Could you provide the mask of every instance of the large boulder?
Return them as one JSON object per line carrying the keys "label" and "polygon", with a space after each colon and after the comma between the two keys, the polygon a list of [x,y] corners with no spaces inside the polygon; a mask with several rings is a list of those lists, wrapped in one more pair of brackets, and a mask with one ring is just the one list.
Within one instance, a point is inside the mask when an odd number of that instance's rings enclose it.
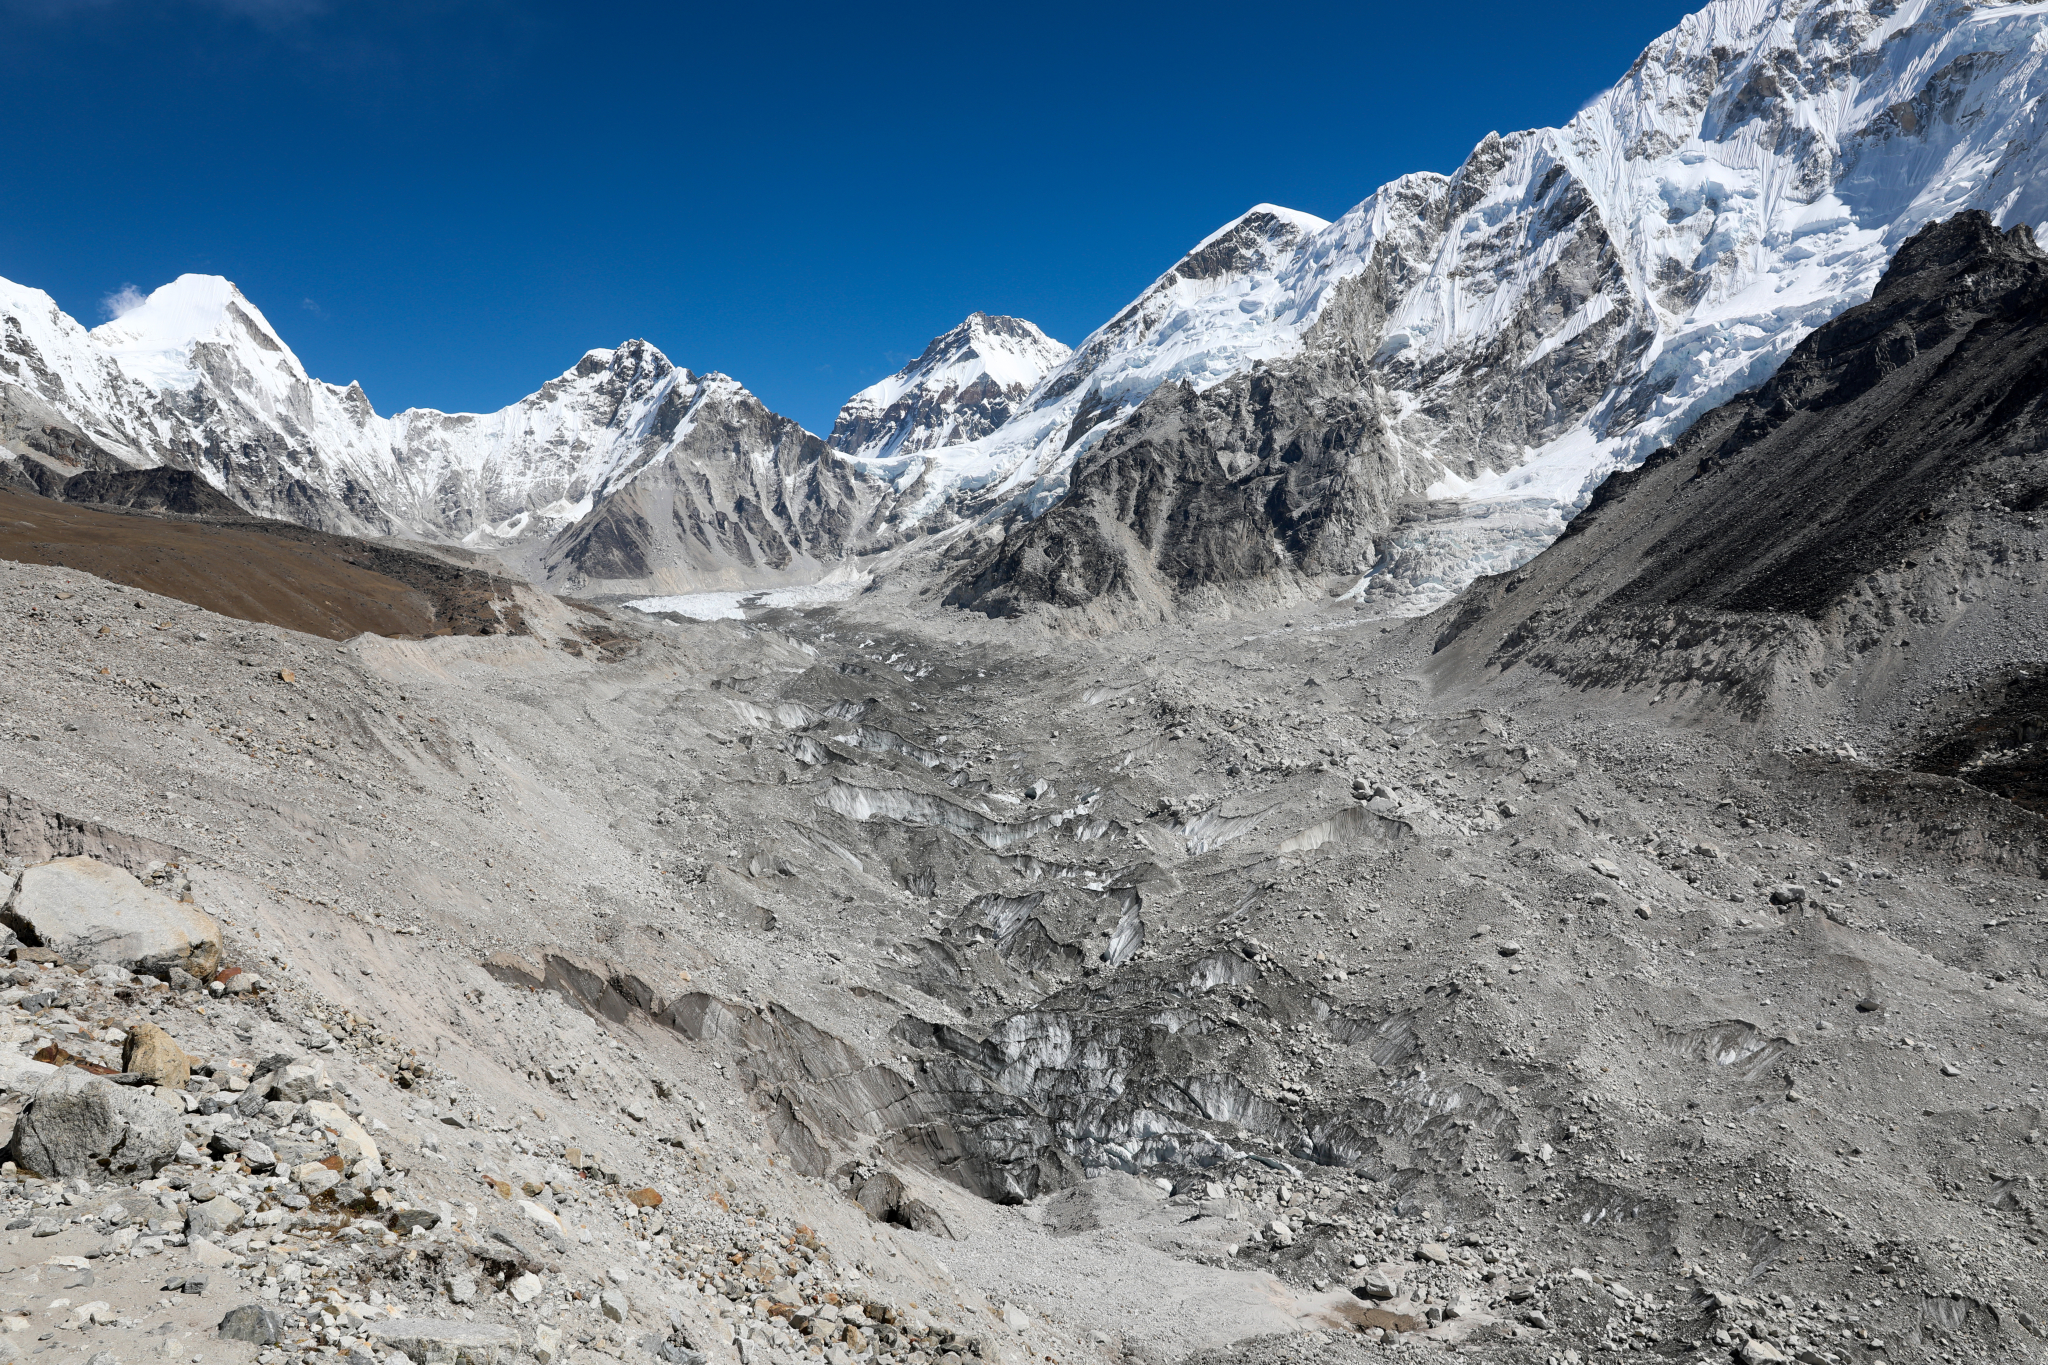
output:
{"label": "large boulder", "polygon": [[219,970],[222,958],[221,930],[214,920],[189,903],[173,901],[148,889],[125,870],[87,857],[67,857],[25,868],[0,915],[0,920],[30,945],[53,949],[68,962],[84,965],[110,963],[166,981],[176,968],[204,981]]}
{"label": "large boulder", "polygon": [[365,1324],[364,1335],[385,1349],[404,1355],[417,1365],[500,1365],[511,1360],[519,1347],[518,1335],[509,1328],[493,1324],[430,1319],[405,1319]]}
{"label": "large boulder", "polygon": [[67,1066],[38,1083],[16,1125],[5,1154],[19,1166],[44,1178],[81,1177],[94,1181],[158,1172],[174,1158],[185,1136],[182,1110],[138,1089],[114,1085],[102,1078]]}

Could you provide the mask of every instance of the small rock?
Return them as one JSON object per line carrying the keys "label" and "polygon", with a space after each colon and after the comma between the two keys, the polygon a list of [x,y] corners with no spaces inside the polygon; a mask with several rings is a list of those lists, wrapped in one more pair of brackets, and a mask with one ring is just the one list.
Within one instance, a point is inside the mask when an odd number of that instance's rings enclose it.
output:
{"label": "small rock", "polygon": [[246,1212],[240,1204],[224,1197],[216,1197],[205,1201],[192,1204],[188,1211],[187,1235],[219,1240],[240,1227]]}
{"label": "small rock", "polygon": [[1944,1063],[1940,1069],[1942,1075],[1946,1077],[1959,1077],[1962,1073],[1958,1067],[1951,1063]]}
{"label": "small rock", "polygon": [[629,1102],[624,1106],[623,1111],[631,1118],[637,1122],[644,1122],[648,1117],[648,1111],[644,1103],[636,1099]]}
{"label": "small rock", "polygon": [[513,1298],[521,1305],[527,1304],[540,1295],[544,1283],[539,1275],[528,1273],[514,1279],[508,1287]]}
{"label": "small rock", "polygon": [[380,1152],[367,1132],[340,1106],[329,1102],[316,1100],[305,1103],[304,1113],[307,1120],[334,1133],[345,1168],[352,1171],[360,1165],[381,1166]]}
{"label": "small rock", "polygon": [[531,1349],[537,1365],[557,1365],[563,1358],[562,1334],[560,1329],[552,1326],[543,1325],[535,1329],[535,1339]]}
{"label": "small rock", "polygon": [[659,1191],[650,1186],[632,1191],[627,1197],[630,1204],[642,1208],[655,1208],[661,1206],[663,1198]]}
{"label": "small rock", "polygon": [[1740,1347],[1739,1358],[1746,1365],[1784,1365],[1793,1358],[1766,1340],[1751,1338]]}
{"label": "small rock", "polygon": [[1497,944],[1497,953],[1504,958],[1511,958],[1519,955],[1523,949],[1519,941],[1510,940]]}
{"label": "small rock", "polygon": [[1013,1305],[1005,1305],[1001,1315],[1004,1323],[1015,1331],[1022,1332],[1028,1329],[1030,1325],[1030,1319],[1028,1315]]}
{"label": "small rock", "polygon": [[1429,1242],[1420,1245],[1417,1249],[1417,1258],[1438,1265],[1448,1264],[1450,1260],[1449,1249],[1441,1243]]}
{"label": "small rock", "polygon": [[1784,906],[1802,903],[1807,899],[1807,890],[1802,886],[1788,884],[1773,889],[1770,895],[1770,902],[1774,905]]}
{"label": "small rock", "polygon": [[221,1319],[221,1335],[230,1340],[244,1340],[254,1347],[273,1347],[285,1333],[285,1315],[265,1304],[245,1304],[240,1308],[228,1308],[226,1317]]}
{"label": "small rock", "polygon": [[1589,867],[1600,876],[1619,882],[1623,877],[1623,870],[1615,863],[1606,859],[1596,858],[1589,861]]}
{"label": "small rock", "polygon": [[618,1289],[607,1289],[600,1295],[600,1310],[603,1316],[613,1322],[624,1323],[630,1311],[630,1303],[626,1296]]}
{"label": "small rock", "polygon": [[188,1237],[188,1254],[195,1263],[213,1269],[226,1269],[239,1265],[239,1258],[225,1248],[203,1238]]}
{"label": "small rock", "polygon": [[459,1274],[452,1277],[449,1282],[449,1293],[451,1301],[459,1305],[465,1305],[475,1301],[478,1291],[478,1281],[474,1276],[467,1274]]}
{"label": "small rock", "polygon": [[156,1025],[144,1022],[135,1024],[130,1028],[122,1049],[122,1071],[145,1077],[145,1083],[182,1090],[190,1078],[192,1060],[166,1031]]}
{"label": "small rock", "polygon": [[1635,908],[1635,914],[1640,920],[1648,921],[1654,918],[1654,907],[1650,904],[1646,902],[1638,904]]}
{"label": "small rock", "polygon": [[432,1210],[408,1208],[397,1211],[392,1218],[391,1228],[402,1236],[407,1236],[416,1229],[432,1230],[441,1222],[440,1215]]}
{"label": "small rock", "polygon": [[1351,1289],[1354,1296],[1363,1299],[1379,1301],[1391,1300],[1396,1296],[1397,1288],[1394,1282],[1383,1276],[1376,1274],[1371,1274],[1364,1277],[1360,1284]]}
{"label": "small rock", "polygon": [[377,1345],[410,1358],[417,1365],[509,1365],[518,1351],[519,1338],[511,1328],[483,1322],[409,1318],[365,1323],[361,1334]]}
{"label": "small rock", "polygon": [[322,1162],[308,1162],[296,1167],[292,1173],[293,1180],[308,1197],[316,1197],[336,1187],[341,1181],[341,1173]]}

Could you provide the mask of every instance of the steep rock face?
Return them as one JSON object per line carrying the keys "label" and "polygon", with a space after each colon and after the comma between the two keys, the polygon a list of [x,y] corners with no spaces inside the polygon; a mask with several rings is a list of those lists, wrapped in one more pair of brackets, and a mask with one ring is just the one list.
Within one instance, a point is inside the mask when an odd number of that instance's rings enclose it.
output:
{"label": "steep rock face", "polygon": [[578,592],[680,592],[760,586],[825,572],[826,566],[877,545],[875,519],[883,488],[795,423],[768,410],[755,396],[725,376],[713,375],[670,387],[651,417],[659,437],[643,443],[646,452],[583,492],[588,511],[565,530],[524,557],[547,583]]}
{"label": "steep rock face", "polygon": [[884,466],[922,451],[972,441],[1004,425],[1049,371],[1068,358],[1072,351],[1025,320],[976,312],[959,326],[933,340],[916,360],[893,376],[856,394],[841,410],[827,444],[843,455]]}
{"label": "steep rock face", "polygon": [[1184,381],[1154,391],[1131,418],[1106,435],[1077,466],[1069,496],[1042,516],[1020,524],[954,588],[947,601],[993,615],[1011,615],[1033,602],[1072,607],[1101,602],[1107,617],[1134,602],[1142,615],[1158,618],[1189,599],[1219,606],[1247,591],[1286,591],[1299,574],[1333,573],[1374,558],[1373,541],[1398,503],[1402,470],[1390,447],[1377,396],[1355,352],[1344,350],[1255,370],[1202,392]]}
{"label": "steep rock face", "polygon": [[[2035,506],[2048,499],[2047,327],[2048,261],[2024,225],[2001,233],[1987,213],[1969,212],[1923,230],[1905,243],[1872,299],[1807,337],[1770,381],[1707,415],[1680,441],[1635,470],[1613,476],[1559,542],[1519,573],[1485,580],[1446,619],[1438,641],[1439,671],[1507,669],[1526,663],[1586,685],[1648,687],[1660,694],[1728,696],[1752,710],[1807,677],[1824,683],[1850,666],[1889,678],[1918,668],[1914,640],[1934,631],[1943,648],[1963,648],[1957,614],[1986,581],[2026,574]],[[2011,618],[1978,626],[2002,637],[2015,625]],[[2019,637],[2006,642],[2026,657],[2036,646]]]}
{"label": "steep rock face", "polygon": [[[1717,0],[1651,45],[1622,80],[1563,128],[1486,137],[1456,173],[1397,179],[1329,225],[1262,208],[1195,253],[1116,321],[1086,341],[1006,429],[932,456],[907,500],[941,519],[1010,504],[1037,511],[1064,493],[1069,465],[1103,437],[1097,417],[1127,409],[1157,385],[1183,379],[1204,390],[1262,361],[1275,372],[1313,353],[1353,349],[1383,401],[1401,489],[1426,491],[1428,502],[1381,511],[1401,524],[1376,539],[1363,595],[1377,610],[1411,614],[1439,604],[1475,577],[1522,564],[1556,536],[1610,471],[1634,466],[1732,395],[1764,380],[1808,331],[1868,297],[1892,253],[1925,222],[1977,207],[2004,225],[2048,220],[2048,179],[2040,174],[2040,97],[2048,88],[2047,16],[2036,6],[1981,5],[1962,0]],[[1193,264],[1217,253],[1219,275]]]}

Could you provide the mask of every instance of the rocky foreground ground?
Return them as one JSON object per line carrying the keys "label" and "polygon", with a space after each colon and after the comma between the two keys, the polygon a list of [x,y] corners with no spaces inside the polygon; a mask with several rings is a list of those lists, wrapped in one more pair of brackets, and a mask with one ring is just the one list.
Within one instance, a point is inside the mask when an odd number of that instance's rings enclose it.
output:
{"label": "rocky foreground ground", "polygon": [[2043,1342],[2041,817],[1899,756],[1897,719],[1947,723],[1971,702],[1934,684],[1860,711],[1791,706],[1762,719],[1639,692],[1590,695],[1545,676],[1431,678],[1432,625],[1366,621],[1346,603],[1092,639],[926,611],[913,575],[843,607],[707,623],[535,608],[517,634],[342,643],[237,621],[62,569],[0,564],[7,924],[9,1203],[0,1349],[51,1360],[769,1361],[1274,1361],[1456,1353],[1483,1360],[1845,1362],[2038,1357]]}

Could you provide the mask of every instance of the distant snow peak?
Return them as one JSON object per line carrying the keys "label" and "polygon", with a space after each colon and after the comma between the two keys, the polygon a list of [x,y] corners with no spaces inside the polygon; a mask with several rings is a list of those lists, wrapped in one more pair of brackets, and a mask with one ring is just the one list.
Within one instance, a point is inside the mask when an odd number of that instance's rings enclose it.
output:
{"label": "distant snow peak", "polygon": [[968,442],[1005,424],[1047,373],[1071,355],[1070,349],[1024,319],[976,312],[956,327],[932,340],[918,358],[895,374],[855,395],[841,410],[828,443],[834,450],[857,459],[884,464],[915,452]]}
{"label": "distant snow peak", "polygon": [[143,300],[90,332],[132,374],[166,387],[188,388],[198,379],[191,363],[195,347],[214,346],[229,351],[253,351],[263,370],[276,370],[275,364],[259,362],[264,355],[282,360],[289,378],[305,380],[305,371],[260,310],[223,276],[186,274],[152,292]]}
{"label": "distant snow peak", "polygon": [[[310,377],[258,308],[225,278],[186,274],[89,333],[41,294],[0,280],[0,439],[54,459],[57,468],[174,465],[195,470],[217,489],[252,511],[345,533],[399,534],[541,559],[584,582],[601,577],[640,590],[754,585],[792,566],[834,559],[857,540],[881,488],[724,374],[692,375],[643,339],[592,351],[518,403],[490,414],[411,409],[380,418],[359,385],[331,385]],[[587,520],[594,525],[557,554],[536,553],[536,542],[569,532]],[[8,477],[9,452],[0,448],[0,478]]]}

